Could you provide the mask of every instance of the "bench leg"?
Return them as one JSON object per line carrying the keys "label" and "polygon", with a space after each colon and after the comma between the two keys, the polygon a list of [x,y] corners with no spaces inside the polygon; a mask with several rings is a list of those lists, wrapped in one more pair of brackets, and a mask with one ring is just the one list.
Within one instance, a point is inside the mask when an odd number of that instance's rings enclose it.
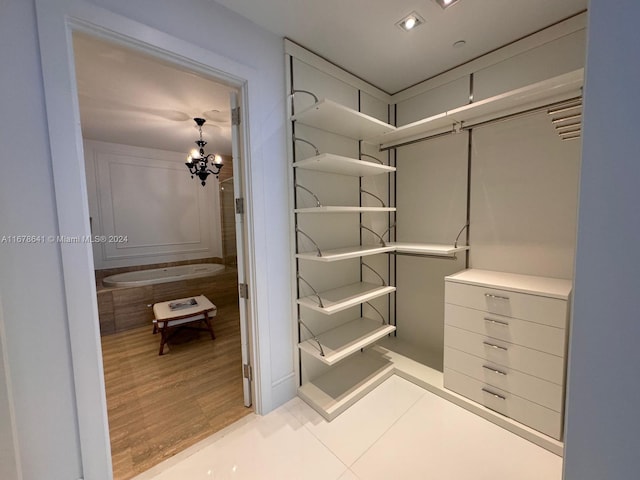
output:
{"label": "bench leg", "polygon": [[210,319],[208,315],[208,312],[205,312],[204,315],[204,321],[210,333],[212,341],[213,340],[216,338],[214,332]]}
{"label": "bench leg", "polygon": [[160,345],[159,354],[160,356],[163,355],[163,351],[165,344],[167,340],[167,332],[168,328],[165,326],[164,328],[160,328],[159,330],[161,335]]}

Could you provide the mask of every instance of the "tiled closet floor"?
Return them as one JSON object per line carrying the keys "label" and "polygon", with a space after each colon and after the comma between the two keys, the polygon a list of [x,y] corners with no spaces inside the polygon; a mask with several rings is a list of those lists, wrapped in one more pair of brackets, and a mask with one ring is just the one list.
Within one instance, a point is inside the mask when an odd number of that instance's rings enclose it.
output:
{"label": "tiled closet floor", "polygon": [[391,479],[414,480],[560,480],[562,468],[561,458],[397,376],[393,376],[329,424],[297,397],[266,416],[250,415],[169,460],[138,476],[135,480],[203,480],[207,479],[294,480],[386,480]]}

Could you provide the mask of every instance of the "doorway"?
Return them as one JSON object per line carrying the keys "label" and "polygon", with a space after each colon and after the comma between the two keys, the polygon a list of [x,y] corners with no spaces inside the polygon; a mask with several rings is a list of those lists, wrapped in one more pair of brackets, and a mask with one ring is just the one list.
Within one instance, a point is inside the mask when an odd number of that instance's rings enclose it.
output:
{"label": "doorway", "polygon": [[[88,205],[96,283],[113,472],[116,480],[127,480],[214,433],[253,411],[250,379],[244,377],[249,361],[246,301],[238,296],[238,284],[243,282],[246,251],[244,217],[234,209],[236,194],[242,194],[242,165],[239,140],[241,133],[230,112],[238,106],[238,89],[208,76],[123,46],[77,32],[73,34],[76,79],[85,158]],[[162,355],[158,355],[158,335],[152,334],[153,310],[151,305],[204,295],[217,306],[213,319],[214,341],[207,334],[175,329]],[[203,185],[200,178],[194,178],[184,165],[188,153],[202,134],[207,153],[219,154],[223,161],[219,175],[210,174]],[[200,270],[199,266],[214,264],[223,268],[210,276],[180,276],[160,283],[154,276],[175,269]],[[121,281],[122,275],[143,273],[151,279],[146,283]],[[206,119],[202,125],[193,118]]]}

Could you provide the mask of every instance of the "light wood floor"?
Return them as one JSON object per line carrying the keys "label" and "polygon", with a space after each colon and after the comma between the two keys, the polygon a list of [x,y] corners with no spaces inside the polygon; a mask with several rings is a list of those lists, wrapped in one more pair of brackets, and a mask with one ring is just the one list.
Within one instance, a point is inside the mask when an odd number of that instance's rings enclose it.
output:
{"label": "light wood floor", "polygon": [[163,356],[158,356],[159,336],[152,335],[152,325],[102,337],[102,343],[110,436],[115,480],[129,479],[203,439],[250,413],[252,409],[243,406],[239,313],[236,305],[219,308],[213,324],[217,340],[212,341],[207,332],[179,331]]}

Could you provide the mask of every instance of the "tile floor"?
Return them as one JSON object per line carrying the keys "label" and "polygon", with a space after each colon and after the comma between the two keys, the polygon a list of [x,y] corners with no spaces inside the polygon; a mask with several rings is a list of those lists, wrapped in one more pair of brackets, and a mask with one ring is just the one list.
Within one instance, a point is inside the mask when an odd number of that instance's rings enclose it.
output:
{"label": "tile floor", "polygon": [[393,376],[329,424],[297,397],[266,416],[251,415],[139,476],[134,480],[222,480],[226,479],[251,480],[386,480],[391,479],[414,480],[560,480],[562,468],[561,458],[397,376]]}

